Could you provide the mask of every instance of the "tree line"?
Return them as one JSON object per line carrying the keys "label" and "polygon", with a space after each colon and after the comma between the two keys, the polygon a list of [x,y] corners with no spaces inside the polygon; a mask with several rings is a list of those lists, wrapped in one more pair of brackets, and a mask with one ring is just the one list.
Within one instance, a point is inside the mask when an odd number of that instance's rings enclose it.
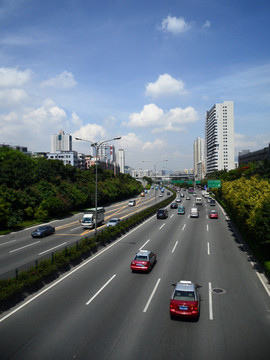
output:
{"label": "tree line", "polygon": [[[31,221],[42,222],[46,221],[52,218],[59,217],[66,215],[72,211],[79,211],[86,207],[93,207],[95,203],[95,165],[87,170],[81,170],[69,165],[65,165],[61,160],[51,160],[44,158],[37,158],[26,155],[19,151],[3,146],[0,150],[0,230],[21,228]],[[99,206],[124,199],[137,194],[141,191],[142,185],[134,179],[129,174],[119,174],[115,176],[112,171],[104,170],[98,165],[98,202]]]}
{"label": "tree line", "polygon": [[270,275],[270,163],[267,159],[263,161],[251,163],[244,167],[229,171],[221,171],[211,175],[211,179],[221,179],[221,189],[212,189],[217,198],[226,209],[257,257],[260,259],[268,275]]}

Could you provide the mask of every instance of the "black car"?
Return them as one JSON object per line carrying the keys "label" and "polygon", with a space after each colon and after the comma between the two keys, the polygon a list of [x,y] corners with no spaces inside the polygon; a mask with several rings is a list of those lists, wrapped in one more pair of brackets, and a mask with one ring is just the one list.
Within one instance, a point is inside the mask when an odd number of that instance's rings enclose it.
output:
{"label": "black car", "polygon": [[34,230],[31,234],[32,237],[35,238],[39,238],[47,236],[55,233],[55,228],[51,226],[47,225],[46,225],[38,227],[35,231]]}
{"label": "black car", "polygon": [[157,212],[157,219],[164,219],[168,217],[168,210],[166,209],[159,209]]}
{"label": "black car", "polygon": [[172,204],[171,202],[170,208],[173,209],[177,209],[178,207],[177,203],[173,202]]}

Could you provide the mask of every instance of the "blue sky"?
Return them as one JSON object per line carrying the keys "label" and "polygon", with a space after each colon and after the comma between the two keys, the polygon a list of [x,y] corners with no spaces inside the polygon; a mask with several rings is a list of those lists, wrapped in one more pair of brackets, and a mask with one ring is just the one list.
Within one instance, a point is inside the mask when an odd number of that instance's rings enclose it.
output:
{"label": "blue sky", "polygon": [[[153,163],[142,163],[142,159],[154,163],[160,162],[156,168],[176,170],[193,167],[193,143],[196,137],[204,137],[205,112],[215,104],[228,100],[234,101],[235,119],[235,155],[242,149],[256,150],[267,146],[270,141],[270,48],[269,44],[270,26],[270,3],[264,1],[234,0],[114,0],[0,0],[0,143],[27,146],[30,151],[50,151],[50,137],[62,129],[66,133],[96,142],[122,135],[122,140],[114,142],[115,148],[125,148],[126,164],[136,168],[153,168]],[[73,140],[73,150],[89,154],[89,144]]]}

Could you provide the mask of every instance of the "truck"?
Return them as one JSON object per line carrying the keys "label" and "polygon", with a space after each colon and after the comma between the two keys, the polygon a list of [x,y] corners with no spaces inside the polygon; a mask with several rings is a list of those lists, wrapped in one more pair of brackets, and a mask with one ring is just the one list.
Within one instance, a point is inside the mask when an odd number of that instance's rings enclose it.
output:
{"label": "truck", "polygon": [[86,209],[83,216],[82,220],[80,221],[83,228],[86,229],[91,229],[95,227],[96,213],[96,209],[97,211],[97,223],[96,221],[97,226],[103,223],[104,219],[104,215],[105,211],[104,207],[98,207],[97,209],[95,208]]}

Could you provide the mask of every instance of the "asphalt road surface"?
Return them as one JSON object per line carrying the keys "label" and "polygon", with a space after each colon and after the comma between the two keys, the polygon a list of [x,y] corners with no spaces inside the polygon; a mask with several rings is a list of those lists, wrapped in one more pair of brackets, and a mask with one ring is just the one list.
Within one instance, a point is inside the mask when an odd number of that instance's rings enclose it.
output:
{"label": "asphalt road surface", "polygon": [[[270,298],[269,286],[264,284],[261,274],[256,272],[250,258],[236,238],[225,215],[219,205],[215,207],[220,215],[218,220],[208,219],[209,205],[204,200],[199,212],[199,218],[189,218],[189,211],[194,202],[194,198],[182,201],[186,208],[186,215],[178,215],[177,210],[169,209],[169,218],[160,221],[154,216],[126,235],[100,251],[80,265],[0,317],[0,359],[37,360],[49,359],[133,360],[173,360],[177,359],[214,360],[264,360],[269,359],[270,331]],[[172,290],[172,283],[180,280],[190,280],[201,285],[201,313],[198,321],[171,320],[169,313],[169,301]],[[132,273],[130,269],[130,263],[134,255],[140,248],[152,250],[157,254],[157,262],[152,271],[146,274]]]}
{"label": "asphalt road surface", "polygon": [[[42,238],[32,238],[31,233],[37,226],[2,236],[0,236],[0,278],[9,278],[15,276],[15,269],[25,268],[23,266],[30,263],[33,266],[37,260],[50,256],[52,252],[60,250],[84,237],[93,235],[95,230],[83,229],[79,221],[83,218],[83,213],[79,213],[71,217],[53,221],[47,224],[55,227],[56,231],[55,234]],[[154,190],[150,190],[150,192],[144,197],[137,196],[136,200],[137,202],[135,207],[128,207],[128,200],[105,207],[105,219],[104,224],[98,227],[98,231],[103,229],[111,218],[116,217],[123,219],[140,211],[154,204],[155,200],[154,194]],[[160,202],[167,197],[166,192],[163,197],[159,197],[160,191],[156,191],[156,202]]]}

